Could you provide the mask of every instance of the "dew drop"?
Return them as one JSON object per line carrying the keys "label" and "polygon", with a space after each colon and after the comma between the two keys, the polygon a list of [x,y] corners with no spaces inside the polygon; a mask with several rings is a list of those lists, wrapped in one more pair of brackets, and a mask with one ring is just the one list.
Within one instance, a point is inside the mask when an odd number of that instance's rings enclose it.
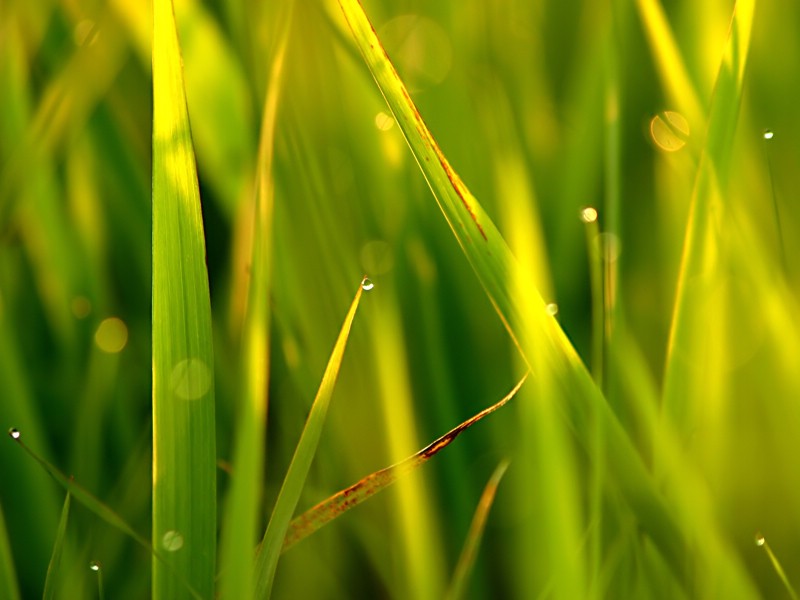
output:
{"label": "dew drop", "polygon": [[598,213],[596,209],[592,207],[584,207],[580,212],[580,217],[583,222],[588,224],[596,222],[598,217]]}
{"label": "dew drop", "polygon": [[760,532],[755,535],[755,544],[760,547],[765,545],[766,541],[764,536]]}
{"label": "dew drop", "polygon": [[365,277],[362,281],[361,286],[364,291],[369,291],[373,289],[374,287],[374,283],[369,278]]}
{"label": "dew drop", "polygon": [[168,530],[162,537],[162,546],[166,551],[173,552],[180,550],[184,544],[184,540],[183,536],[179,531],[173,530]]}
{"label": "dew drop", "polygon": [[763,134],[763,139],[766,140],[772,140],[774,136],[774,132],[770,129],[766,129]]}
{"label": "dew drop", "polygon": [[8,434],[9,432],[10,437],[15,440],[19,440],[21,437],[21,433],[18,429],[14,428],[10,428]]}
{"label": "dew drop", "polygon": [[101,570],[102,566],[100,562],[92,560],[89,564],[90,571],[91,570],[95,572],[99,572]]}
{"label": "dew drop", "polygon": [[552,302],[546,305],[545,310],[546,314],[550,316],[556,316],[558,313],[558,306],[556,303]]}
{"label": "dew drop", "polygon": [[194,400],[198,399],[207,393],[211,387],[212,383],[212,375],[208,367],[205,362],[197,358],[191,358],[180,361],[173,369],[170,378],[170,389],[179,397],[186,400]]}

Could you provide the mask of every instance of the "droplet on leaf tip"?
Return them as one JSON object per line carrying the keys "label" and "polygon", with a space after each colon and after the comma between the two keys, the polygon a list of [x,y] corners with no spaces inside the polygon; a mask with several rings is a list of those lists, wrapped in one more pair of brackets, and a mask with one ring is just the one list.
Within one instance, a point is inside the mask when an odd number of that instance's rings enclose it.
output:
{"label": "droplet on leaf tip", "polygon": [[9,432],[10,437],[15,440],[19,440],[21,436],[21,433],[18,429],[14,428],[10,428],[8,434]]}
{"label": "droplet on leaf tip", "polygon": [[373,289],[374,287],[374,283],[368,277],[364,277],[362,281],[361,286],[364,291],[369,291]]}

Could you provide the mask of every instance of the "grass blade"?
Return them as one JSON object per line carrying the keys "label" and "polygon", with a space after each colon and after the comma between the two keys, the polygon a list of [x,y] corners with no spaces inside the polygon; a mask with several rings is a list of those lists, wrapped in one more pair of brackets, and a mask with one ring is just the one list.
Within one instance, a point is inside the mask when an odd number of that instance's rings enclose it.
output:
{"label": "grass blade", "polygon": [[71,499],[71,494],[67,492],[63,506],[61,515],[55,538],[52,555],[47,571],[43,595],[43,600],[49,600],[55,597],[55,586],[56,574],[59,567],[66,537],[66,533]]}
{"label": "grass blade", "polygon": [[272,218],[274,187],[272,176],[273,148],[279,97],[282,89],[282,75],[290,22],[291,7],[286,7],[281,39],[272,66],[272,72],[264,105],[257,181],[254,195],[251,270],[242,340],[243,390],[237,425],[236,443],[233,462],[234,470],[220,557],[221,569],[220,598],[246,598],[253,588],[253,562],[241,559],[242,549],[255,547],[262,488],[261,482],[265,442],[264,437],[268,400],[270,318],[268,301],[271,286]]}
{"label": "grass blade", "polygon": [[332,352],[287,473],[282,485],[256,558],[256,577],[255,598],[266,598],[270,596],[278,561],[286,532],[298,501],[319,441],[329,405],[353,322],[363,291],[372,287],[372,283],[365,277],[360,284],[343,324]]}
{"label": "grass blade", "polygon": [[692,428],[693,410],[688,399],[703,396],[692,393],[706,388],[708,383],[705,373],[697,373],[696,364],[724,360],[719,353],[721,349],[712,344],[703,356],[699,354],[706,345],[698,342],[698,335],[706,336],[707,331],[700,323],[713,327],[719,324],[718,308],[711,305],[709,291],[719,285],[723,270],[720,266],[720,225],[724,219],[723,192],[728,181],[729,166],[741,99],[755,4],[753,0],[739,0],[735,5],[728,40],[717,79],[709,120],[708,132],[695,183],[684,245],[669,343],[664,388],[664,406],[679,431],[685,432]]}
{"label": "grass blade", "polygon": [[598,418],[605,433],[610,476],[619,485],[624,496],[682,584],[688,586],[689,575],[685,558],[687,534],[669,510],[631,441],[591,378],[576,352],[555,320],[548,315],[541,294],[534,286],[521,284],[517,277],[518,266],[506,243],[488,216],[449,164],[424,122],[392,64],[358,0],[338,0],[363,57],[394,115],[450,227],[496,310],[530,368],[534,364],[550,371],[548,381],[553,383],[565,405],[561,409],[567,414],[577,438],[585,443],[592,438],[592,423]]}
{"label": "grass blade", "polygon": [[503,399],[473,416],[434,441],[413,455],[393,465],[370,474],[349,487],[342,490],[305,512],[290,523],[284,540],[283,551],[287,550],[324,526],[331,521],[388,487],[399,478],[421,466],[451,443],[465,430],[503,406],[515,396],[527,378],[527,374]]}
{"label": "grass blade", "polygon": [[72,477],[68,477],[55,467],[37,454],[23,442],[21,432],[15,428],[11,428],[8,435],[34,460],[72,497],[105,522],[127,535],[150,553],[157,560],[162,562],[165,568],[171,570],[172,574],[178,578],[188,593],[194,598],[202,598],[193,588],[180,572],[175,571],[162,552],[157,550],[142,536],[138,533],[121,517],[112,509],[87,490],[75,482]]}
{"label": "grass blade", "polygon": [[[154,5],[153,63],[153,277],[152,304],[153,387],[153,540],[168,552],[169,562],[205,598],[213,597],[216,560],[216,488],[213,360],[210,306],[205,246],[196,168],[190,133],[178,38],[171,0],[155,0]],[[153,560],[153,598],[180,598],[186,595],[185,588],[160,561]]]}
{"label": "grass blade", "polygon": [[478,551],[485,527],[489,512],[493,503],[499,484],[509,465],[509,460],[504,460],[497,466],[483,492],[477,507],[463,548],[452,579],[446,598],[454,600],[462,597]]}
{"label": "grass blade", "polygon": [[10,600],[18,600],[20,597],[18,580],[15,571],[13,558],[9,542],[7,529],[5,523],[2,507],[0,507],[0,587]]}

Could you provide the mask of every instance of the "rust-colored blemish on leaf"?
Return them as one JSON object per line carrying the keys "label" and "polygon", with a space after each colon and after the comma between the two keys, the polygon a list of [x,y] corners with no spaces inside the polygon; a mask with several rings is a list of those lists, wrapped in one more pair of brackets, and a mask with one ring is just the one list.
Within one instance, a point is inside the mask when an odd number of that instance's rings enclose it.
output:
{"label": "rust-colored blemish on leaf", "polygon": [[527,378],[527,373],[505,397],[495,404],[485,409],[446,433],[418,452],[400,462],[370,474],[362,479],[318,504],[293,520],[290,524],[284,539],[283,552],[351,508],[361,503],[395,482],[399,477],[421,465],[450,444],[465,430],[480,420],[503,406],[514,397]]}

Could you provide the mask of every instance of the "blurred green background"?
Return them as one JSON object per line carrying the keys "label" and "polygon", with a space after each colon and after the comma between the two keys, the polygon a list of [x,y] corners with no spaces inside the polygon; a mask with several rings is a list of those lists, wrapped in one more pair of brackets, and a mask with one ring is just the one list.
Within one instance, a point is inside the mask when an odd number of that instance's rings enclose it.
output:
{"label": "blurred green background", "polygon": [[[597,207],[611,274],[620,338],[609,399],[650,466],[655,461],[641,412],[658,415],[684,239],[708,112],[734,6],[731,1],[671,1],[663,5],[700,110],[692,115],[690,99],[672,97],[657,64],[659,42],[647,37],[645,2],[364,0],[365,9],[442,150],[517,253],[543,267],[531,275],[585,362],[592,362],[592,309],[586,225],[578,217],[583,206]],[[303,510],[371,472],[399,460],[503,396],[523,374],[516,350],[443,219],[333,0],[295,3],[276,136],[273,260],[271,374],[264,512],[268,516],[352,294],[365,272],[377,285],[361,302],[326,427],[299,509]],[[5,0],[0,7],[0,424],[21,429],[27,444],[110,505],[140,532],[150,531],[151,7],[131,0]],[[800,375],[798,367],[798,246],[800,6],[762,1],[756,9],[739,118],[728,171],[720,179],[725,217],[716,211],[724,276],[685,292],[696,309],[692,346],[672,349],[693,374],[685,400],[695,415],[678,445],[695,471],[684,482],[661,478],[665,493],[695,494],[694,475],[703,483],[698,503],[708,502],[723,543],[740,571],[765,598],[790,597],[754,535],[761,530],[792,581],[800,583]],[[550,493],[523,458],[514,462],[521,442],[534,431],[518,403],[537,401],[527,394],[466,433],[419,474],[347,514],[286,554],[278,567],[276,598],[440,597],[452,572],[482,489],[500,459],[511,457],[470,583],[469,598],[568,596],[547,552],[558,529],[537,497]],[[252,193],[261,109],[276,35],[278,2],[175,0],[204,215],[215,339],[218,456],[223,465],[231,459],[249,240],[247,203]],[[7,542],[22,598],[41,595],[64,492],[9,440],[0,445],[0,498]],[[102,561],[108,598],[147,598],[151,556],[74,502],[58,597],[96,597],[89,560]],[[612,491],[598,559],[578,543],[591,597],[679,597],[683,593]],[[582,458],[564,470],[581,498],[590,469]],[[219,469],[220,499],[230,479]]]}

